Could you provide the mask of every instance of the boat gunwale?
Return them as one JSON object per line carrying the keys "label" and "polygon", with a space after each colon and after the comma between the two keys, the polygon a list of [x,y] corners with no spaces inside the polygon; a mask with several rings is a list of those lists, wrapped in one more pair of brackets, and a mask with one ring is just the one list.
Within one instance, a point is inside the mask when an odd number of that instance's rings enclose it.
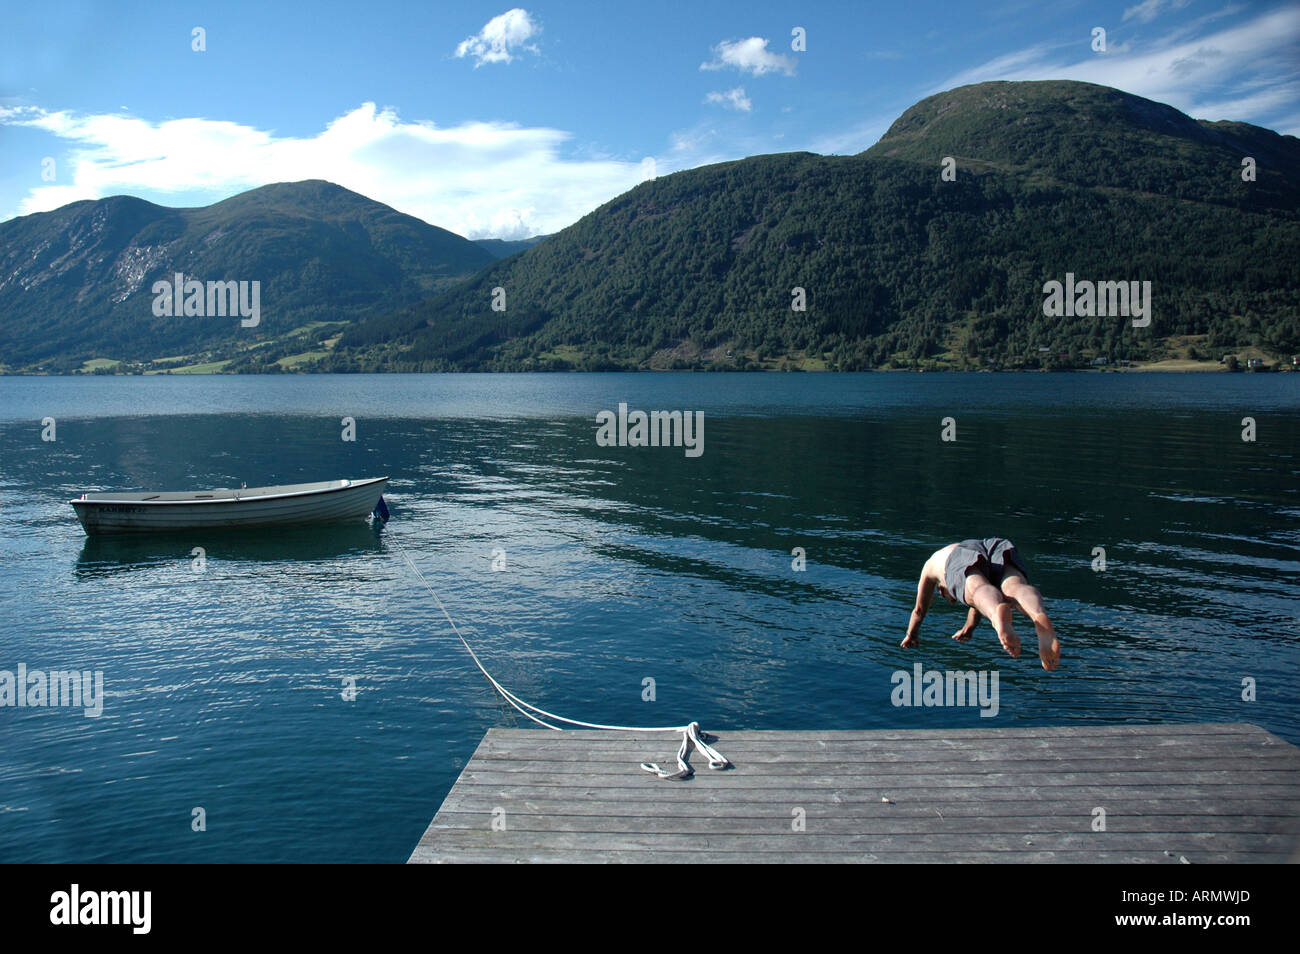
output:
{"label": "boat gunwale", "polygon": [[[307,496],[338,493],[354,489],[364,488],[380,482],[388,482],[389,476],[351,480],[344,486],[328,487],[311,490],[302,490],[271,494],[258,494],[257,491],[270,488],[249,488],[227,489],[228,492],[247,494],[243,496],[217,497],[197,499],[161,500],[133,499],[124,497],[87,499],[77,498],[68,501],[73,507],[104,505],[159,506],[170,507],[192,505],[212,505],[267,502]],[[299,485],[279,485],[287,487],[312,485],[303,484]]]}

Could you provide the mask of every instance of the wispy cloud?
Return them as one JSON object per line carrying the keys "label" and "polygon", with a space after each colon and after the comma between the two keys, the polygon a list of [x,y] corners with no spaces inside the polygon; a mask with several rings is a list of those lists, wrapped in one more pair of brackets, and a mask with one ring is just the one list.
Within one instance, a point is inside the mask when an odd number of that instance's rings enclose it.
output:
{"label": "wispy cloud", "polygon": [[465,39],[456,47],[455,54],[456,58],[474,57],[476,69],[486,63],[511,63],[519,51],[538,52],[538,47],[528,42],[542,30],[532,19],[527,11],[521,8],[514,8],[489,20],[479,33]]}
{"label": "wispy cloud", "polygon": [[1189,0],[1144,0],[1136,5],[1125,9],[1122,18],[1123,23],[1133,18],[1142,23],[1153,21],[1162,11],[1180,9],[1186,6]]}
{"label": "wispy cloud", "polygon": [[812,140],[805,148],[809,151],[822,154],[851,155],[861,152],[878,142],[881,137],[897,117],[895,114],[876,116],[862,121],[849,128],[822,135]]}
{"label": "wispy cloud", "polygon": [[770,133],[762,130],[739,130],[722,124],[715,126],[709,119],[685,128],[676,130],[669,134],[670,149],[658,159],[657,170],[660,175],[717,163],[737,160],[749,156],[772,151],[773,139]]}
{"label": "wispy cloud", "polygon": [[751,37],[742,40],[724,41],[713,48],[715,59],[700,64],[700,70],[718,70],[732,68],[758,77],[771,72],[778,72],[794,76],[796,65],[795,60],[791,57],[768,50],[769,40],[761,37]]}
{"label": "wispy cloud", "polygon": [[641,160],[575,159],[562,154],[571,134],[559,129],[475,121],[444,128],[428,121],[405,121],[393,110],[366,103],[330,122],[318,135],[302,138],[282,137],[238,123],[192,118],[155,122],[120,114],[86,115],[28,107],[0,109],[0,124],[41,129],[62,141],[68,153],[60,163],[58,184],[35,184],[20,204],[19,215],[52,209],[73,201],[124,193],[162,197],[162,201],[209,201],[268,183],[316,178],[329,180],[429,222],[467,236],[513,238],[556,231],[641,181]]}
{"label": "wispy cloud", "polygon": [[714,91],[707,94],[704,102],[708,104],[718,104],[726,108],[744,112],[752,111],[752,102],[745,92],[744,87],[737,87],[724,92]]}
{"label": "wispy cloud", "polygon": [[1207,26],[1235,9],[1218,10],[1151,41],[1130,41],[1122,48],[1111,47],[1111,55],[1101,56],[1089,52],[1086,39],[1068,44],[1038,44],[1003,55],[953,75],[929,92],[935,93],[958,86],[993,80],[1069,79],[1107,85],[1175,106],[1196,118],[1242,120],[1276,128],[1285,133],[1300,134],[1294,110],[1286,106],[1300,101],[1300,82],[1295,67],[1300,38],[1300,6],[1283,6],[1232,26],[1207,31]]}

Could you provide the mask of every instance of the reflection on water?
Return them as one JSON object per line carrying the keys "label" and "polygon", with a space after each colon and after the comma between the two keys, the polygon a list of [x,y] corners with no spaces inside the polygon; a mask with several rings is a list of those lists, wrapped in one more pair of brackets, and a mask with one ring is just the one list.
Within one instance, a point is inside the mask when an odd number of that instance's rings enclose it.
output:
{"label": "reflection on water", "polygon": [[380,530],[365,520],[343,523],[258,529],[250,528],[185,531],[147,534],[99,534],[86,536],[75,565],[75,576],[80,580],[103,577],[179,561],[186,562],[195,570],[205,569],[208,561],[266,563],[327,562],[346,558],[349,554],[381,551]]}
{"label": "reflection on water", "polygon": [[[400,540],[495,676],[526,700],[577,719],[626,724],[701,722],[707,729],[929,728],[1136,722],[1249,721],[1300,743],[1300,375],[1182,378],[1065,375],[641,376],[436,377],[206,381],[159,386],[130,379],[23,379],[14,423],[0,424],[6,466],[0,470],[0,667],[103,669],[107,696],[101,719],[51,709],[0,709],[0,859],[55,861],[403,860],[487,727],[508,719],[395,548]],[[377,534],[366,523],[149,537],[85,537],[66,500],[89,488],[267,485],[389,473],[390,524]],[[1058,673],[1001,654],[986,623],[966,645],[950,641],[962,613],[939,602],[925,623],[920,651],[899,648],[924,557],[947,541],[996,535],[1013,539],[1047,600],[1064,645]],[[705,409],[708,444],[698,460],[672,450],[597,447],[594,415],[625,400],[635,407]],[[973,710],[892,706],[892,673],[919,662],[929,669],[998,670],[1001,703],[995,720]],[[58,443],[44,444],[31,421],[59,412]],[[161,387],[168,410],[140,416],[140,394]],[[188,827],[193,805],[207,809],[210,830],[197,838]],[[357,417],[357,441],[339,440],[339,411]],[[1258,441],[1241,441],[1241,417],[1257,418]],[[957,418],[958,441],[939,440],[945,416]],[[641,699],[644,678],[656,678],[656,702]],[[1241,698],[1244,679],[1257,681],[1256,701]]]}

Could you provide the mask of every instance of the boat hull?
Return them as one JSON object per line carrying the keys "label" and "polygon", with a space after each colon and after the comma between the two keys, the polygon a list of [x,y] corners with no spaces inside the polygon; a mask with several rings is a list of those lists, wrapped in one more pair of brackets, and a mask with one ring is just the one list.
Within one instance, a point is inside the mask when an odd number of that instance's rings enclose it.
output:
{"label": "boat hull", "polygon": [[366,517],[374,509],[386,487],[387,477],[362,480],[343,480],[320,483],[189,494],[175,493],[88,494],[71,502],[86,534],[143,533],[284,526],[347,521]]}

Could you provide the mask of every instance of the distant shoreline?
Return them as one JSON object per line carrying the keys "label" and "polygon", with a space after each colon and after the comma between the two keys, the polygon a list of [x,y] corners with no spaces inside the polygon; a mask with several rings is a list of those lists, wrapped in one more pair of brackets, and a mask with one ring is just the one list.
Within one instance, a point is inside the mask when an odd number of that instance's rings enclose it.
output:
{"label": "distant shoreline", "polygon": [[236,377],[329,376],[348,376],[362,374],[401,375],[438,374],[523,374],[540,376],[574,374],[645,374],[666,375],[689,374],[780,374],[784,373],[830,375],[875,373],[884,374],[1125,374],[1143,373],[1166,374],[1249,374],[1294,373],[1300,369],[1280,364],[1271,367],[1231,370],[1216,363],[1205,362],[1189,366],[1189,362],[1162,361],[1140,366],[1049,369],[1038,368],[959,369],[883,368],[850,371],[792,368],[748,369],[718,368],[680,369],[625,368],[596,371],[572,369],[568,370],[499,371],[489,370],[423,371],[291,371],[268,373],[234,371],[188,372],[175,373],[166,371],[132,372],[88,372],[0,371],[0,377],[195,377],[224,376]]}

